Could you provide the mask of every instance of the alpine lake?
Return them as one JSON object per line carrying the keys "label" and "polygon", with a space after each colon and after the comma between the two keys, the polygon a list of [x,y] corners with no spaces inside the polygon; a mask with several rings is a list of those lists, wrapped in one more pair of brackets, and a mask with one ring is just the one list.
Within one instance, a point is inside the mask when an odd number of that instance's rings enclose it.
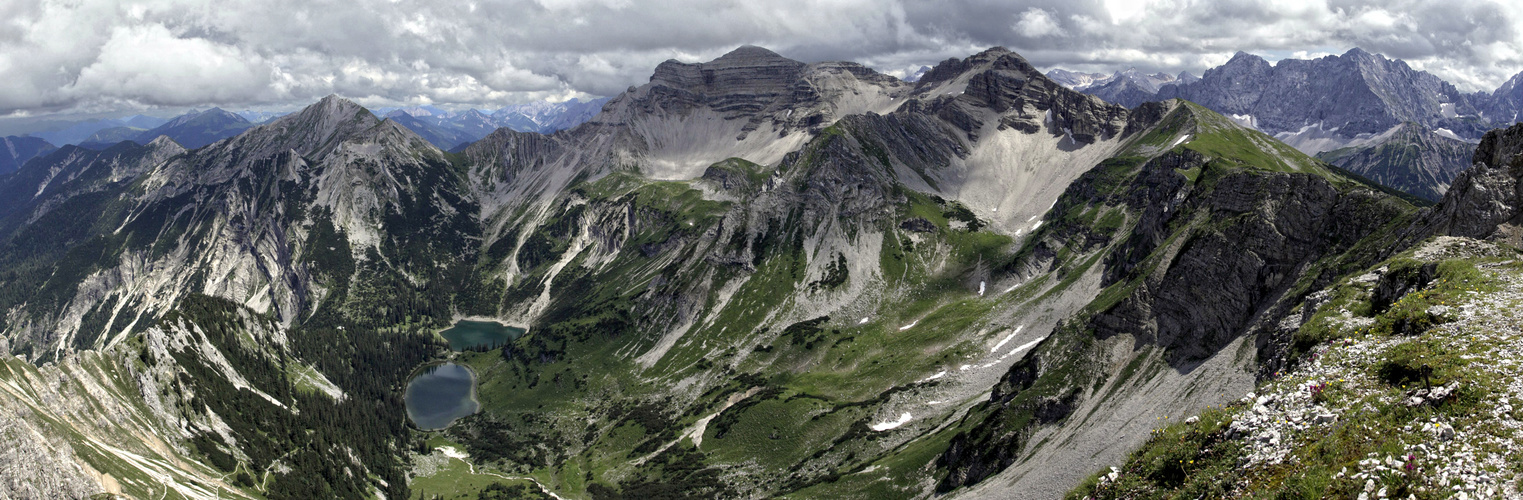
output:
{"label": "alpine lake", "polygon": [[[407,384],[404,399],[408,417],[422,430],[437,430],[445,428],[458,419],[475,413],[480,406],[475,396],[475,375],[470,369],[462,365],[447,361],[442,363],[432,362],[419,369]],[[511,342],[523,334],[525,330],[490,321],[461,320],[438,334],[448,341],[451,350],[457,352],[481,348],[493,349]]]}

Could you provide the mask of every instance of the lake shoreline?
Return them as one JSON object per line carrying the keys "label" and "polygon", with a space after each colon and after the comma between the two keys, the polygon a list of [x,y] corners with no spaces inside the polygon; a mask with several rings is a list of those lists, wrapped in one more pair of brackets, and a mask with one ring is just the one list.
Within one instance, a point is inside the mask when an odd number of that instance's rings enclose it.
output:
{"label": "lake shoreline", "polygon": [[[450,357],[445,359],[426,362],[417,367],[409,377],[408,386],[403,395],[405,410],[408,419],[412,425],[422,431],[427,432],[443,431],[453,425],[461,419],[480,413],[482,405],[479,399],[479,387],[480,375],[475,368],[463,362],[456,362],[453,352]],[[445,424],[436,428],[425,428],[413,411],[414,409],[408,400],[408,393],[414,390],[413,385],[417,378],[427,373],[428,368],[450,365],[463,369],[469,378],[469,385],[466,397],[464,399],[472,405],[471,412],[453,417]]]}
{"label": "lake shoreline", "polygon": [[[498,317],[474,315],[463,315],[457,314],[452,316],[450,328],[462,321],[487,322],[494,322],[509,327],[523,330],[526,334],[530,326]],[[447,328],[438,331],[448,330]]]}

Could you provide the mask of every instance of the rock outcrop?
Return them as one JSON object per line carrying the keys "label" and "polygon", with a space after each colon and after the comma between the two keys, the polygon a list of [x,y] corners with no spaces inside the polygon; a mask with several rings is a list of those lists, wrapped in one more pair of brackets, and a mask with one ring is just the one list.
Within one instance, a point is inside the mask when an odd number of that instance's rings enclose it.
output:
{"label": "rock outcrop", "polygon": [[1521,180],[1523,175],[1523,123],[1488,132],[1476,149],[1471,168],[1460,173],[1442,200],[1421,222],[1416,237],[1443,235],[1502,240],[1516,246],[1523,246],[1523,195]]}

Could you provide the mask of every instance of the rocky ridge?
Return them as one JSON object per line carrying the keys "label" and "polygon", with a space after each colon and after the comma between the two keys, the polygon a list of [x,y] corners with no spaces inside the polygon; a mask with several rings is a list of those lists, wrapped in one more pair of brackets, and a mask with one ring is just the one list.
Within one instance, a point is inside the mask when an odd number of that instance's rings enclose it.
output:
{"label": "rocky ridge", "polygon": [[[1523,127],[1489,132],[1476,152],[1474,167],[1465,171],[1443,200],[1401,230],[1387,258],[1307,296],[1276,328],[1287,334],[1291,350],[1288,368],[1265,375],[1259,388],[1229,406],[1208,409],[1182,423],[1155,430],[1153,437],[1122,466],[1097,474],[1070,496],[1093,498],[1123,498],[1141,494],[1194,491],[1220,496],[1302,489],[1316,495],[1367,498],[1509,498],[1517,496],[1517,430],[1523,427],[1514,413],[1523,391],[1523,372],[1513,358],[1523,339],[1515,312],[1521,295],[1513,197],[1520,183],[1515,163],[1523,147]],[[1286,471],[1297,471],[1301,480],[1286,480]]]}

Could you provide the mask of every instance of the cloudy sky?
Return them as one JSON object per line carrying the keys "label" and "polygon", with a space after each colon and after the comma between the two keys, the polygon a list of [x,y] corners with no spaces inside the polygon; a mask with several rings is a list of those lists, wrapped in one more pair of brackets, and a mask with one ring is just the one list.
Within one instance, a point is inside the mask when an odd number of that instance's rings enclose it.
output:
{"label": "cloudy sky", "polygon": [[1107,72],[1127,68],[1200,73],[1242,50],[1275,59],[1341,53],[1354,46],[1405,60],[1469,90],[1491,90],[1523,68],[1523,6],[1511,0],[1395,0],[1387,2],[1332,0],[1059,0],[1045,1],[955,0],[475,0],[248,0],[238,1],[144,0],[0,0],[0,118],[43,117],[61,114],[159,112],[215,105],[231,109],[295,107],[334,92],[370,106],[426,104],[491,108],[514,103],[613,94],[646,81],[655,65],[669,58],[693,62],[711,59],[741,44],[757,44],[803,61],[854,60],[893,74],[1001,44],[1022,54],[1038,66]]}

